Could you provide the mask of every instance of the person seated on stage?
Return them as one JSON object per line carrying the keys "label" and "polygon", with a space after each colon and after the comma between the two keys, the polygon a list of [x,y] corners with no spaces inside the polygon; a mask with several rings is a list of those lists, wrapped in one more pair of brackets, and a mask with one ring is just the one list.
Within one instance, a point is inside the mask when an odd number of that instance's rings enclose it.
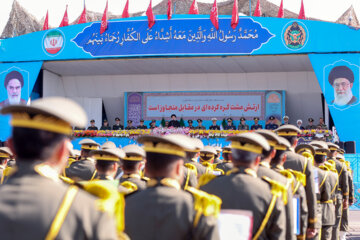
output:
{"label": "person seated on stage", "polygon": [[196,129],[195,128],[193,125],[193,120],[189,119],[191,120],[188,120],[188,128],[192,129]]}
{"label": "person seated on stage", "polygon": [[98,129],[95,125],[95,121],[93,118],[90,122],[90,125],[87,130],[98,130]]}
{"label": "person seated on stage", "polygon": [[205,126],[202,125],[202,119],[197,119],[198,126],[195,128],[201,130],[205,130],[206,129]]}
{"label": "person seated on stage", "polygon": [[227,124],[224,129],[225,130],[236,130],[236,128],[233,124],[233,122],[232,118],[228,118],[227,120]]}
{"label": "person seated on stage", "polygon": [[115,125],[113,125],[113,130],[123,130],[124,129],[123,125],[120,124],[120,118],[116,117],[115,120]]}
{"label": "person seated on stage", "polygon": [[316,127],[318,126],[314,125],[313,126],[314,120],[313,118],[309,118],[308,121],[308,125],[306,126],[306,130],[310,130],[318,128]]}
{"label": "person seated on stage", "polygon": [[110,127],[108,122],[107,119],[104,119],[103,124],[100,129],[101,130],[111,130],[111,127]]}
{"label": "person seated on stage", "polygon": [[326,124],[325,125],[323,117],[320,117],[319,120],[319,124],[317,126],[318,129],[327,130],[328,128]]}
{"label": "person seated on stage", "polygon": [[168,128],[169,126],[169,121],[165,121],[165,126],[163,127]]}
{"label": "person seated on stage", "polygon": [[238,130],[249,130],[249,127],[246,123],[246,119],[243,117],[240,118],[240,123],[238,127]]}
{"label": "person seated on stage", "polygon": [[208,128],[211,130],[220,130],[220,126],[218,125],[217,124],[217,118],[213,118],[211,119],[212,121],[212,125]]}
{"label": "person seated on stage", "polygon": [[304,130],[306,129],[302,126],[302,122],[303,123],[301,119],[298,119],[297,122],[297,126],[300,130]]}
{"label": "person seated on stage", "polygon": [[144,125],[144,121],[142,118],[140,121],[140,125],[136,128],[139,129],[147,129],[147,126]]}
{"label": "person seated on stage", "polygon": [[156,124],[156,120],[152,120],[150,124],[150,129],[152,129],[157,128]]}
{"label": "person seated on stage", "polygon": [[278,128],[278,125],[275,123],[276,119],[274,116],[270,116],[269,118],[269,122],[270,123],[266,124],[265,129],[270,130],[274,130]]}
{"label": "person seated on stage", "polygon": [[169,122],[167,127],[171,127],[178,128],[180,127],[180,123],[177,119],[176,115],[174,113],[173,115],[172,113],[171,118],[170,122]]}
{"label": "person seated on stage", "polygon": [[258,117],[254,117],[254,125],[251,126],[251,130],[256,130],[264,128],[261,126],[263,125],[261,125],[258,123],[259,119]]}
{"label": "person seated on stage", "polygon": [[124,129],[127,130],[131,130],[136,128],[133,126],[132,125],[132,120],[128,120],[127,123],[128,124],[126,128]]}
{"label": "person seated on stage", "polygon": [[289,124],[289,117],[288,116],[284,116],[283,119],[283,124],[282,122],[281,126]]}

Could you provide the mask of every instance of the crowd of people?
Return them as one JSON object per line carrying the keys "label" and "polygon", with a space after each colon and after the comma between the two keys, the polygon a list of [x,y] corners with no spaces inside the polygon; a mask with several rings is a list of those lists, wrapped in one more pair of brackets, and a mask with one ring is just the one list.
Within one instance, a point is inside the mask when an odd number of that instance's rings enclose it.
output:
{"label": "crowd of people", "polygon": [[[301,130],[296,126],[286,123],[273,130],[261,129],[227,137],[231,145],[222,147],[204,146],[201,140],[183,135],[173,134],[162,136],[143,135],[137,139],[138,145],[130,145],[120,148],[110,141],[100,144],[91,139],[82,139],[80,150],[73,149],[70,139],[73,126],[84,127],[87,122],[85,113],[81,107],[71,100],[60,98],[44,98],[33,102],[31,106],[12,106],[1,108],[1,114],[12,114],[12,135],[5,147],[0,148],[1,177],[0,196],[0,225],[1,239],[154,239],[158,240],[205,239],[344,239],[348,230],[349,206],[355,202],[351,166],[344,156],[345,151],[335,144],[322,141],[313,141],[307,144],[298,144],[297,137]],[[172,119],[169,124],[176,125],[177,119]]]}
{"label": "crowd of people", "polygon": [[[252,130],[263,129],[274,130],[283,125],[289,124],[289,117],[284,115],[282,124],[278,125],[277,120],[274,116],[270,116],[266,122],[265,126],[259,123],[260,118],[256,117],[253,118],[254,124],[250,126],[246,123],[246,119],[242,116],[239,120],[239,124],[237,126],[234,124],[234,120],[230,117],[226,119],[226,125],[218,124],[218,118],[211,118],[212,123],[213,124],[209,126],[208,130]],[[138,126],[133,126],[133,121],[128,119],[126,128],[120,123],[120,118],[116,117],[115,120],[115,124],[111,127],[107,119],[104,119],[102,125],[99,129],[95,124],[95,120],[90,120],[90,125],[86,130],[117,130],[148,129],[152,129],[156,128],[156,120],[152,120],[148,126],[144,125],[144,121],[142,118]],[[165,128],[171,127],[175,128],[186,127],[192,129],[204,130],[208,129],[203,125],[203,119],[196,119],[197,124],[195,127],[194,122],[192,119],[187,120],[187,125],[181,126],[181,122],[177,120],[177,116],[174,114],[171,115],[171,120],[167,121],[164,121],[164,126],[160,126]],[[299,118],[296,122],[297,127],[302,130],[327,130],[328,128],[324,122],[324,118],[320,117],[318,123],[316,124],[313,118],[308,118],[308,125],[304,126],[302,120]],[[85,130],[85,128],[77,128],[74,130]]]}

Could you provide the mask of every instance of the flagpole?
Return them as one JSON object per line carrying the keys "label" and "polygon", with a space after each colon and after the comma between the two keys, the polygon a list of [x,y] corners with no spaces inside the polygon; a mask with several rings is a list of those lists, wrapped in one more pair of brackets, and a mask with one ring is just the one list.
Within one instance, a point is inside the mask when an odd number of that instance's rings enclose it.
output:
{"label": "flagpole", "polygon": [[251,17],[252,16],[251,9],[251,0],[249,0],[249,16]]}

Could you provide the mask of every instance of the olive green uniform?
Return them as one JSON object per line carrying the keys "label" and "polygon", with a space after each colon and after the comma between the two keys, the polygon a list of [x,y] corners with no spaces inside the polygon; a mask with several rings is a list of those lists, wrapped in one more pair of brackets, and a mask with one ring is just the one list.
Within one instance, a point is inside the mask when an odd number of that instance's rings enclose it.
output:
{"label": "olive green uniform", "polygon": [[196,219],[197,212],[194,208],[194,196],[190,193],[180,189],[180,185],[177,183],[168,184],[163,178],[159,181],[152,179],[149,182],[148,188],[143,191],[133,193],[126,197],[125,220],[125,231],[132,240],[160,240],[207,239],[211,239],[215,240],[219,238],[216,218],[212,216],[207,216],[201,215],[199,220]]}
{"label": "olive green uniform", "polygon": [[345,163],[343,163],[335,159],[329,158],[328,161],[333,161],[335,162],[335,166],[338,173],[338,187],[335,191],[336,198],[335,205],[335,209],[336,219],[335,224],[333,228],[332,239],[336,240],[339,239],[340,223],[342,215],[343,207],[343,201],[344,199],[348,199],[349,191],[348,174],[347,172]]}
{"label": "olive green uniform", "polygon": [[[253,230],[252,234],[253,238],[258,232],[261,232],[258,239],[278,239],[285,239],[286,229],[285,218],[285,214],[283,202],[272,195],[270,184],[258,178],[253,170],[242,168],[234,168],[229,175],[216,177],[216,178],[205,185],[201,187],[201,189],[211,194],[218,196],[222,199],[222,209],[239,209],[252,211],[253,215]],[[269,208],[272,199],[276,199],[275,205],[271,213],[270,217],[266,223],[264,229],[259,229]]]}
{"label": "olive green uniform", "polygon": [[269,163],[265,162],[261,162],[258,168],[257,175],[260,179],[264,176],[268,177],[283,184],[283,185],[287,187],[287,203],[285,204],[286,222],[286,239],[294,239],[296,238],[294,232],[294,223],[292,215],[293,215],[293,205],[292,200],[293,196],[291,186],[291,182],[285,177],[279,173],[271,169]]}
{"label": "olive green uniform", "polygon": [[223,162],[216,165],[216,168],[223,170],[224,172],[225,173],[229,171],[233,168],[233,163],[230,161],[223,161]]}
{"label": "olive green uniform", "polygon": [[[301,183],[302,179],[302,174],[296,171],[292,170],[290,170],[290,171],[294,178],[293,177],[292,187],[291,185],[292,193],[293,197],[295,197],[299,198],[300,204],[299,220],[300,222],[299,231],[300,229],[298,236],[297,234],[297,239],[304,239],[306,238],[306,234],[308,223],[308,210],[306,198],[306,193],[303,184]],[[279,173],[283,172],[284,168],[283,166],[277,165],[275,166],[271,166],[273,170]]]}
{"label": "olive green uniform", "polygon": [[[8,179],[7,184],[0,186],[0,223],[1,239],[45,239],[50,229],[52,223],[59,210],[59,206],[63,201],[65,194],[69,191],[69,186],[59,180],[57,174],[48,174],[48,172],[42,172],[35,167],[35,162],[18,161],[18,171]],[[116,229],[114,220],[106,213],[98,209],[96,203],[96,198],[76,187],[72,187],[76,193],[64,221],[60,227],[60,231],[54,238],[67,240],[76,239],[117,239]]]}
{"label": "olive green uniform", "polygon": [[197,173],[197,178],[198,178],[204,174],[206,173],[206,167],[203,166],[203,165],[196,161],[185,161],[185,167],[189,166],[187,165],[193,165],[188,168],[195,168]]}
{"label": "olive green uniform", "polygon": [[96,170],[95,165],[93,160],[89,159],[81,159],[78,161],[76,161],[71,164],[70,167],[65,170],[66,176],[67,177],[72,179],[76,181],[88,181],[94,179],[96,176]]}
{"label": "olive green uniform", "polygon": [[292,169],[296,171],[300,172],[306,175],[306,185],[304,186],[306,194],[307,203],[308,209],[308,228],[314,228],[314,226],[317,220],[316,217],[316,201],[315,186],[313,172],[312,168],[313,168],[310,161],[302,156],[293,152],[294,151],[288,151],[286,152],[287,158],[284,164],[284,168],[287,169]]}
{"label": "olive green uniform", "polygon": [[186,189],[188,186],[193,187],[197,187],[198,182],[197,178],[197,174],[196,169],[192,169],[185,166],[183,166],[184,178],[183,180],[182,189]]}

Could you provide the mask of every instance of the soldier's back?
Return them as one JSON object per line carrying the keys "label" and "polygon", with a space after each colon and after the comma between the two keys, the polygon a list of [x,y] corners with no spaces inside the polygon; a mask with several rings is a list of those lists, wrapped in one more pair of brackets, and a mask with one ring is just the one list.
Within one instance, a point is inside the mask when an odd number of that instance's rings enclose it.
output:
{"label": "soldier's back", "polygon": [[[1,239],[45,239],[50,229],[52,222],[57,214],[59,207],[63,201],[65,194],[69,191],[69,186],[61,182],[40,175],[34,170],[30,170],[27,166],[26,170],[21,169],[9,178],[8,182],[0,187],[0,223]],[[110,218],[107,213],[101,212],[96,208],[96,198],[83,191],[78,189],[72,203],[58,234],[56,239],[116,239],[115,223]]]}
{"label": "soldier's back", "polygon": [[128,175],[124,174],[120,179],[120,184],[126,181],[132,182],[133,183],[137,186],[137,190],[142,190],[146,189],[146,181],[139,176],[141,175],[131,175],[133,174]]}
{"label": "soldier's back", "polygon": [[77,181],[79,180],[88,181],[94,179],[94,178],[96,174],[95,170],[95,165],[93,161],[88,159],[81,159],[83,160],[76,161],[71,164],[69,168],[66,169],[66,177],[68,177],[72,179]]}

